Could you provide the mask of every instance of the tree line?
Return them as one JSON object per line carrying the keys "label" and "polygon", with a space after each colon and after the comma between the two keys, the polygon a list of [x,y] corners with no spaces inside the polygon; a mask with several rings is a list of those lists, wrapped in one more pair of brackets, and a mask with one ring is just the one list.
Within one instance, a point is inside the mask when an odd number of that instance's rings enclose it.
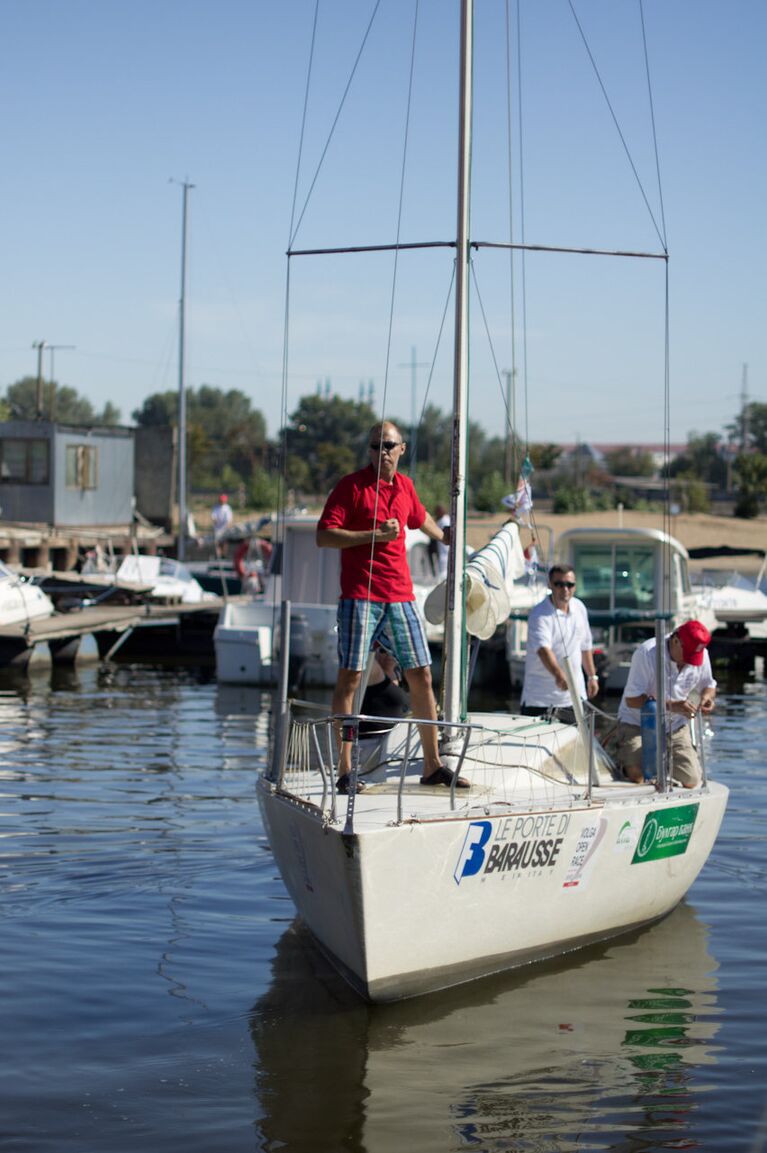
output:
{"label": "tree line", "polygon": [[[320,503],[340,477],[367,461],[366,440],[369,429],[381,417],[368,402],[312,394],[301,398],[276,438],[268,438],[265,418],[244,392],[204,385],[187,390],[187,454],[190,493],[208,494],[222,489],[239,493],[244,503],[263,510],[277,507],[285,486],[296,503]],[[658,475],[652,455],[638,446],[616,447],[598,461],[584,452],[565,455],[560,445],[539,442],[526,447],[515,437],[491,436],[476,422],[470,422],[468,487],[472,508],[491,513],[500,510],[502,497],[514,488],[525,457],[532,463],[534,494],[552,498],[554,512],[586,512],[619,504],[633,508],[643,501],[641,481]],[[735,515],[755,517],[767,497],[767,405],[751,401],[723,433],[690,433],[685,451],[670,462],[667,477],[673,496],[688,511],[707,511],[713,492],[737,492]],[[415,476],[420,494],[427,507],[448,503],[452,416],[429,404],[417,428],[392,415],[409,446],[401,468]],[[119,426],[122,412],[109,402],[99,411],[73,388],[45,382],[41,399],[36,378],[26,377],[9,386],[0,400],[0,420],[35,420],[42,402],[42,415],[64,424],[94,427]],[[178,392],[173,390],[153,393],[130,416],[138,427],[178,425]]]}

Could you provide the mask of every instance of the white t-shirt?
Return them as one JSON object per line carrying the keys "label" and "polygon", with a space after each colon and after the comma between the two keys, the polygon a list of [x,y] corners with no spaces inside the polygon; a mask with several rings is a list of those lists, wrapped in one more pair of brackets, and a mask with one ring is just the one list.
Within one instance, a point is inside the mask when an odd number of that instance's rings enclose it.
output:
{"label": "white t-shirt", "polygon": [[227,503],[221,503],[214,506],[211,515],[211,519],[215,537],[219,537],[227,528],[231,524],[233,517],[231,506]]}
{"label": "white t-shirt", "polygon": [[[640,727],[640,710],[631,708],[626,703],[626,698],[643,695],[656,697],[656,639],[651,638],[636,649],[632,657],[628,678],[618,710],[618,719],[625,723]],[[667,635],[665,660],[666,700],[687,700],[693,690],[701,691],[706,688],[716,687],[716,681],[713,677],[708,652],[704,651],[703,662],[700,666],[684,665],[680,670],[669,654]],[[690,722],[685,717],[676,713],[666,713],[667,728],[672,732],[681,729]]]}
{"label": "white t-shirt", "polygon": [[552,675],[545,667],[538,653],[539,648],[545,647],[552,650],[560,666],[565,656],[569,659],[574,679],[582,700],[586,695],[581,654],[594,648],[586,607],[576,596],[570,599],[568,612],[557,610],[551,597],[547,596],[529,614],[522,704],[535,707],[571,707],[572,703],[569,692],[558,688]]}

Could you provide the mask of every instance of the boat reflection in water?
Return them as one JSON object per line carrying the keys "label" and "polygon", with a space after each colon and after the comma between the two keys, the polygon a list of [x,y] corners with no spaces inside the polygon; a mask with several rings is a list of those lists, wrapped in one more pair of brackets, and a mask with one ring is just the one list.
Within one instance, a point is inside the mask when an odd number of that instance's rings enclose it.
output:
{"label": "boat reflection in water", "polygon": [[703,1067],[717,1062],[716,962],[708,951],[708,927],[683,903],[665,920],[630,937],[594,946],[546,965],[486,979],[431,996],[382,1006],[363,1005],[316,949],[309,934],[296,923],[278,941],[271,986],[252,1011],[251,1030],[256,1050],[256,1092],[261,1105],[260,1148],[320,1153],[343,1150],[373,1153],[406,1149],[444,1153],[454,1149],[635,1149],[662,1140],[674,1147],[696,1147],[694,1095],[706,1087]]}

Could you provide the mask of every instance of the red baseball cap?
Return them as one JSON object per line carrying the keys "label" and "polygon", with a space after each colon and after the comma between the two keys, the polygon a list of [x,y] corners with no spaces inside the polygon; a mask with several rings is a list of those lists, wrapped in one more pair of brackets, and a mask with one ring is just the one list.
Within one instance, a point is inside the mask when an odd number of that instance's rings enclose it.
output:
{"label": "red baseball cap", "polygon": [[705,650],[711,640],[711,635],[708,629],[700,622],[696,620],[689,620],[674,630],[681,643],[684,662],[694,666],[699,666],[703,663]]}

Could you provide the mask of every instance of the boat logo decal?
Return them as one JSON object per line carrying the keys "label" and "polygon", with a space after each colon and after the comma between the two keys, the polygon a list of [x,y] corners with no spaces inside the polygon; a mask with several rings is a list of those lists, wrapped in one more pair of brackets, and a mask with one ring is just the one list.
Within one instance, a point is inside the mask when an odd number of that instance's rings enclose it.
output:
{"label": "boat logo decal", "polygon": [[647,813],[631,864],[661,859],[685,853],[692,834],[699,806],[695,803]]}
{"label": "boat logo decal", "polygon": [[463,877],[475,875],[481,870],[485,857],[484,847],[491,835],[492,825],[490,821],[483,820],[475,822],[471,822],[466,833],[463,846],[454,873],[455,884],[460,884]]}
{"label": "boat logo decal", "polygon": [[482,875],[482,881],[488,876],[497,873],[504,877],[510,873],[518,876],[522,873],[529,875],[555,864],[570,821],[570,814],[539,814],[504,818],[496,824],[493,840],[493,822],[489,820],[471,822],[465,836],[454,872],[455,883],[460,885],[462,878]]}
{"label": "boat logo decal", "polygon": [[582,886],[586,879],[589,869],[595,858],[598,846],[602,842],[609,822],[602,816],[600,819],[584,826],[579,833],[578,840],[563,883],[563,888],[572,889]]}
{"label": "boat logo decal", "polygon": [[626,819],[619,830],[614,846],[616,852],[622,852],[633,851],[637,843],[639,832],[638,822],[633,819]]}

